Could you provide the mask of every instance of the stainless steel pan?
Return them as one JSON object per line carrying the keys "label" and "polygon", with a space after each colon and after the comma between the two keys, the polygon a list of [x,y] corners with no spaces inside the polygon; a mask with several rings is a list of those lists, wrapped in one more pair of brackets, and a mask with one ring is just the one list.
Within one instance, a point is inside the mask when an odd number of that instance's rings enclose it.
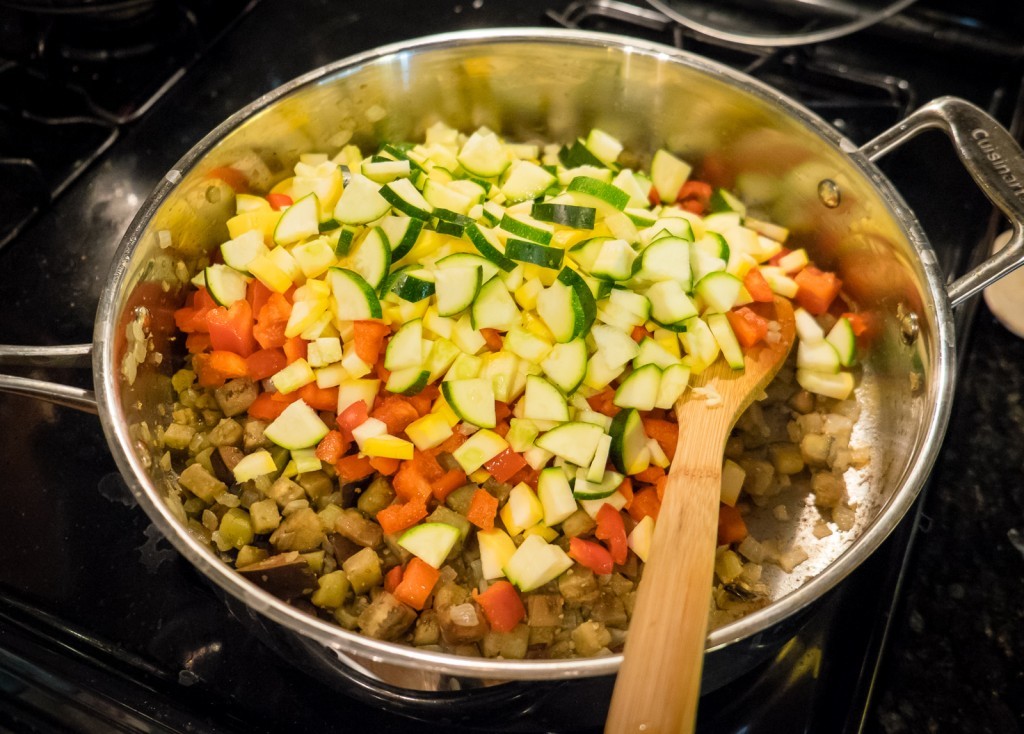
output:
{"label": "stainless steel pan", "polygon": [[[663,144],[693,161],[713,161],[723,186],[752,171],[770,185],[766,208],[819,263],[837,270],[851,296],[881,319],[881,336],[866,363],[858,396],[865,408],[856,437],[872,446],[871,463],[848,483],[858,511],[854,529],[822,539],[814,538],[815,508],[797,505],[781,540],[802,544],[812,556],[792,573],[769,573],[774,602],[709,634],[705,669],[708,688],[735,676],[769,653],[806,610],[864,561],[899,523],[928,477],[947,423],[955,378],[952,308],[1020,264],[1024,253],[1024,170],[1020,150],[1003,129],[981,110],[959,99],[935,99],[871,142],[860,147],[796,102],[756,80],[697,56],[656,44],[589,32],[518,29],[467,32],[430,37],[370,51],[312,71],[257,100],[215,128],[169,171],[142,207],[122,240],[99,304],[93,344],[54,351],[4,347],[0,357],[7,360],[71,360],[91,352],[95,394],[31,380],[0,376],[0,388],[98,412],[113,455],[142,508],[185,558],[226,594],[231,604],[298,648],[358,672],[361,679],[411,690],[447,690],[457,678],[461,685],[606,676],[615,673],[622,656],[574,660],[510,661],[460,657],[372,640],[313,617],[250,584],[187,532],[167,495],[176,491],[175,476],[153,461],[145,430],[160,422],[172,396],[169,377],[181,359],[169,313],[180,303],[196,257],[226,239],[225,220],[231,212],[231,193],[206,175],[219,165],[248,165],[267,187],[283,177],[304,151],[333,151],[348,141],[368,147],[385,140],[415,139],[438,118],[463,130],[485,124],[514,139],[569,140],[596,125],[616,135],[642,160]],[[925,232],[874,161],[931,127],[945,132],[978,185],[1012,223],[1012,241],[998,254],[956,282],[945,284]],[[750,521],[755,535],[779,531],[767,510]]]}

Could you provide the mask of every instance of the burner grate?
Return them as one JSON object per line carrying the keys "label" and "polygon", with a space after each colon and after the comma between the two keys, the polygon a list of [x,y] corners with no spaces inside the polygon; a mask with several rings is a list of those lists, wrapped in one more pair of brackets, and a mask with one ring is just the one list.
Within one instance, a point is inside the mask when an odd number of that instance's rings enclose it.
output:
{"label": "burner grate", "polygon": [[674,22],[659,11],[620,0],[573,0],[561,11],[547,9],[546,16],[563,27],[624,33],[664,43],[717,60],[785,92],[827,120],[854,140],[866,141],[895,123],[913,109],[917,98],[910,83],[893,75],[852,68],[845,64],[833,61],[820,53],[817,46],[779,49],[745,46],[705,37]]}
{"label": "burner grate", "polygon": [[258,0],[176,0],[146,3],[146,11],[120,18],[102,14],[46,12],[46,3],[35,5],[6,1],[0,13],[0,136],[0,249],[15,239],[75,181],[97,161],[119,137],[124,128],[140,119],[176,84],[209,47],[257,4]]}

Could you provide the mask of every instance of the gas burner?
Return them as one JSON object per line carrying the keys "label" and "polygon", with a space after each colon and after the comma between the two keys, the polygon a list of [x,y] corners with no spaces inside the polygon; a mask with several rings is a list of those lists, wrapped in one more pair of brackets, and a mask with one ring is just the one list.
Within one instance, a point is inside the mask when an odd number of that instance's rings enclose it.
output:
{"label": "gas burner", "polygon": [[64,0],[0,0],[0,47],[7,58],[0,57],[0,248],[13,239],[109,148],[124,127],[140,119],[230,27],[256,4],[257,0],[114,0],[74,3]]}
{"label": "gas burner", "polygon": [[619,0],[573,0],[561,11],[549,8],[546,16],[563,27],[619,32],[663,42],[717,60],[786,92],[806,105],[853,139],[865,141],[893,124],[911,111],[916,103],[916,95],[908,82],[892,75],[861,69],[850,69],[849,65],[832,60],[815,45],[797,48],[768,48],[737,44],[704,36],[676,23],[658,10]]}
{"label": "gas burner", "polygon": [[194,32],[196,17],[178,3],[148,2],[129,15],[114,17],[105,14],[87,15],[55,15],[50,18],[49,28],[40,40],[39,54],[44,64],[55,67],[97,64],[142,58],[162,50],[189,45],[187,34]]}

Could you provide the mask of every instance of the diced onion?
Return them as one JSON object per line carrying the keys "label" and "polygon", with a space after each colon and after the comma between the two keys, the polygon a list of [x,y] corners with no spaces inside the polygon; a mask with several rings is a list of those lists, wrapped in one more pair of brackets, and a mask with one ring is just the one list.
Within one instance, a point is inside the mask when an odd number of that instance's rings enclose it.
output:
{"label": "diced onion", "polygon": [[479,622],[478,616],[474,605],[470,603],[463,603],[465,604],[456,605],[450,608],[450,617],[453,623],[458,626],[469,627],[476,626]]}

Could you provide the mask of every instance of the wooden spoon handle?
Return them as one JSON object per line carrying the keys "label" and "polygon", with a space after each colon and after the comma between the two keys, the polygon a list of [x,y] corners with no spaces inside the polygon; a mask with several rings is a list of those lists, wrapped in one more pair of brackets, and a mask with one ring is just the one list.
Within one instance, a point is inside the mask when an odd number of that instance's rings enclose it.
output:
{"label": "wooden spoon handle", "polygon": [[[642,577],[626,644],[626,653],[619,673],[605,729],[606,734],[661,734],[693,731],[701,682],[701,667],[706,640],[710,590],[713,574],[721,477],[720,464],[712,463],[720,468],[689,473],[684,466],[670,473],[649,556]],[[679,549],[688,549],[687,558],[680,559]],[[694,502],[694,496],[684,500],[684,493],[699,496],[700,502]],[[694,620],[684,625],[680,620]]]}

